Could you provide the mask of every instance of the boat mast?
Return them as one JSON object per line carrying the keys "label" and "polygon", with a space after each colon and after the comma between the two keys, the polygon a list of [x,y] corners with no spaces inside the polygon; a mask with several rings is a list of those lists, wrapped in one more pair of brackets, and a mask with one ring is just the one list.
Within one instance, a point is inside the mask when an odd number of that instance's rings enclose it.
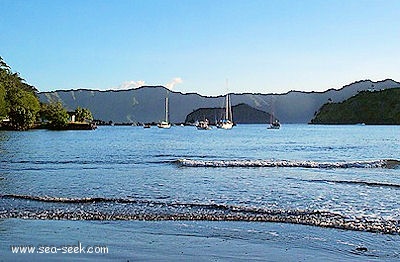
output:
{"label": "boat mast", "polygon": [[228,118],[232,123],[233,121],[233,113],[232,112],[231,99],[229,95],[229,118]]}
{"label": "boat mast", "polygon": [[165,102],[165,120],[168,124],[168,91],[167,94]]}
{"label": "boat mast", "polygon": [[227,93],[226,98],[225,115],[225,119],[227,120],[231,120],[232,116],[232,114],[230,106],[230,99],[228,91],[228,79],[226,79],[226,85]]}
{"label": "boat mast", "polygon": [[227,94],[226,97],[225,113],[225,119],[228,120],[229,118],[229,107],[228,109],[229,105],[229,94]]}

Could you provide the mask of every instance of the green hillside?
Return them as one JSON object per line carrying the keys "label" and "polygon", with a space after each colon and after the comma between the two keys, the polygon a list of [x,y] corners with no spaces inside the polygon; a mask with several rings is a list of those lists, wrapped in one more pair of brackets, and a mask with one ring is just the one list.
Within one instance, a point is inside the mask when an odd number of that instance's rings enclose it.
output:
{"label": "green hillside", "polygon": [[311,121],[311,124],[358,124],[356,123],[391,125],[400,125],[400,88],[396,88],[392,89],[388,89],[380,91],[363,91],[356,95],[340,103],[328,103],[323,105],[315,116]]}

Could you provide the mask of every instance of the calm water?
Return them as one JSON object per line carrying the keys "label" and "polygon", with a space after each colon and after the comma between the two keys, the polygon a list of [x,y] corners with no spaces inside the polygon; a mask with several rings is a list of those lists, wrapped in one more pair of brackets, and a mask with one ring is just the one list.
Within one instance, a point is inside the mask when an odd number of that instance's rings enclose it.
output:
{"label": "calm water", "polygon": [[[249,235],[245,221],[272,221],[293,224],[302,224],[334,228],[338,238],[344,234],[361,234],[372,243],[377,239],[399,241],[400,225],[400,170],[397,163],[400,158],[400,126],[327,126],[285,125],[279,130],[267,130],[265,125],[240,125],[231,130],[221,130],[199,131],[192,127],[173,127],[169,131],[156,128],[146,129],[139,127],[101,127],[94,131],[58,131],[0,132],[0,215],[6,234],[11,224],[44,223],[50,228],[54,227],[54,219],[66,219],[63,225],[77,219],[93,226],[93,232],[104,230],[110,236],[110,232],[104,229],[110,220],[132,220],[115,222],[115,228],[130,228],[138,226],[138,219],[154,220],[152,226],[167,225],[173,228],[186,223],[208,237],[209,229],[197,229],[202,222],[183,221],[177,226],[177,222],[156,220],[234,220],[240,222],[224,222],[227,227],[239,229],[232,238],[253,239]],[[399,259],[399,246],[389,244],[372,253],[373,257],[393,259]],[[259,227],[256,236],[261,246],[266,233]],[[17,231],[14,239],[26,238],[29,232]],[[334,245],[321,242],[321,250],[332,250]],[[46,219],[45,221],[19,220],[14,218]],[[273,243],[283,243],[288,241],[281,238]],[[265,223],[249,223],[258,227]],[[320,228],[323,233],[333,229]],[[336,243],[348,243],[343,238]],[[84,221],[91,219],[100,220],[96,222]],[[307,230],[311,227],[296,226]],[[280,167],[269,167],[279,163]]]}

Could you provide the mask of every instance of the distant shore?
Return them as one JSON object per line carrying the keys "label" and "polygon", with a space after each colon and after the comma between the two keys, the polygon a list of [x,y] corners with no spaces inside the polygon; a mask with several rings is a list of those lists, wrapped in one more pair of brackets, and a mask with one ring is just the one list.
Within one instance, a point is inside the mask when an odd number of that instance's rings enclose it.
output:
{"label": "distant shore", "polygon": [[[97,125],[94,123],[70,123],[64,127],[57,128],[53,127],[51,127],[47,124],[46,123],[36,124],[33,128],[30,129],[39,129],[58,130],[92,130],[97,129]],[[11,127],[10,127],[7,125],[0,125],[0,130],[7,131],[14,131],[16,130]]]}

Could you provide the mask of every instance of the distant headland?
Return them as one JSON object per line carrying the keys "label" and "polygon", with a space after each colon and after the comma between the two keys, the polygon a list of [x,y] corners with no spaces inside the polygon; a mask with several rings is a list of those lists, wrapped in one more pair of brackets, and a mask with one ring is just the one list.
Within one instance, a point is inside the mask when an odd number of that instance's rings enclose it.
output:
{"label": "distant headland", "polygon": [[369,90],[360,92],[356,95],[340,103],[335,103],[329,102],[323,105],[316,115],[311,121],[312,124],[354,124],[387,125],[400,125],[400,88],[396,88],[392,89],[388,89],[379,91],[373,91]]}

